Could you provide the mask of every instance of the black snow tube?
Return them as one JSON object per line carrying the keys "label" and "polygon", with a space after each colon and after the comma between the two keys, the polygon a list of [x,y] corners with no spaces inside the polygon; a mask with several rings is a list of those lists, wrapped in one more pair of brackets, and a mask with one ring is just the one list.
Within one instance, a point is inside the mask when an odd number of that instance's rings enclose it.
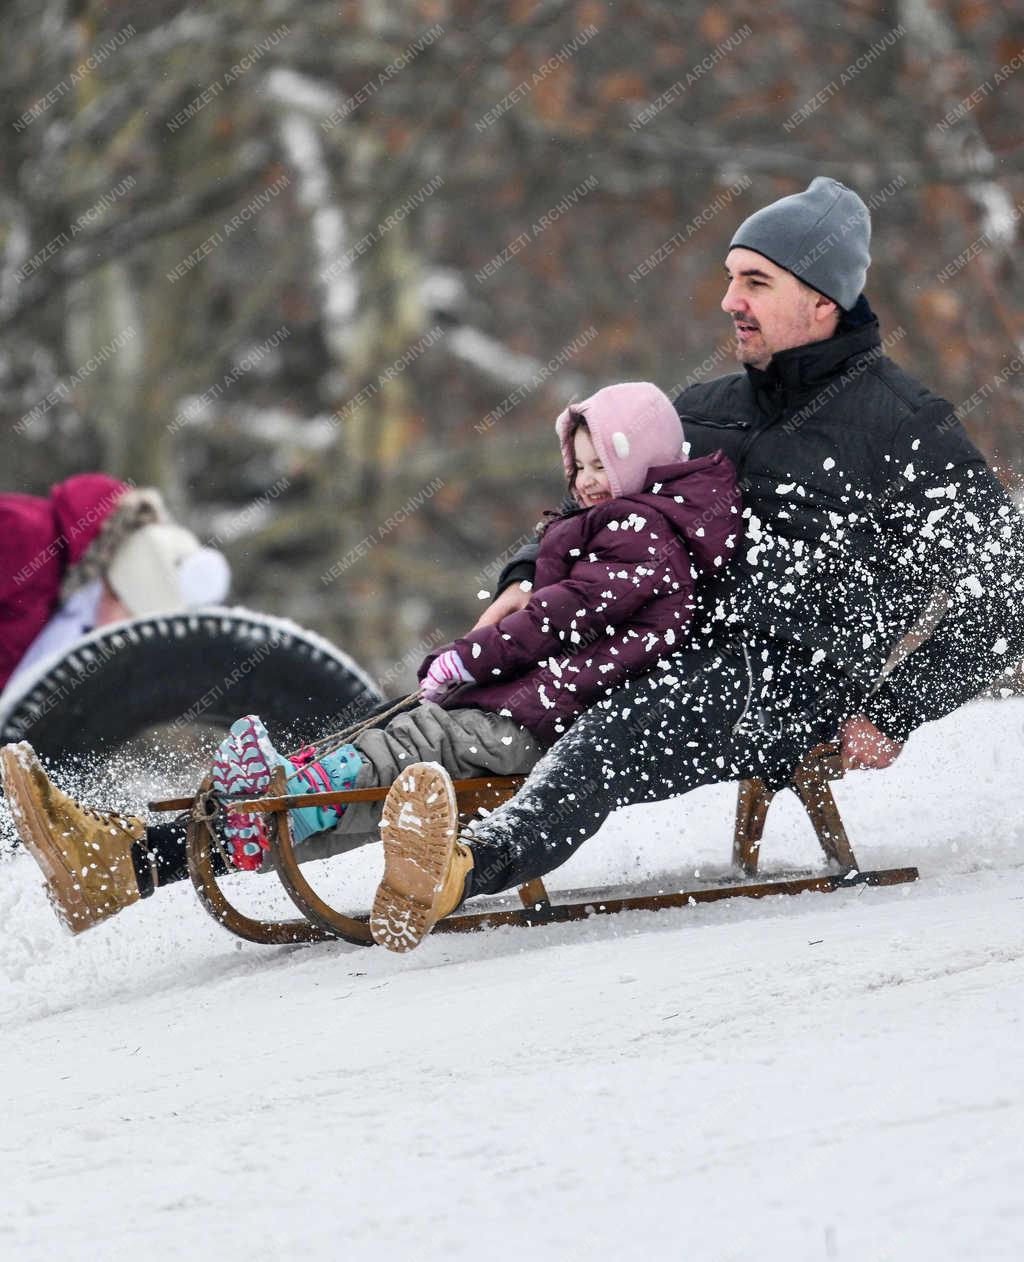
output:
{"label": "black snow tube", "polygon": [[86,758],[129,744],[153,728],[170,724],[173,730],[193,725],[225,729],[239,715],[256,712],[264,719],[279,748],[289,748],[321,733],[349,725],[378,709],[383,698],[375,683],[351,658],[317,635],[284,620],[246,610],[213,608],[199,612],[142,618],[99,629],[5,700],[0,716],[0,743],[27,739],[47,759]]}

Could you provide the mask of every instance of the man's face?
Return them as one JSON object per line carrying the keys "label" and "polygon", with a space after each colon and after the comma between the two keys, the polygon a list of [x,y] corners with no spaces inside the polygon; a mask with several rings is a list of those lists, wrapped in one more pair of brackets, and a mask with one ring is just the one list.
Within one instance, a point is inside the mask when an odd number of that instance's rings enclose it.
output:
{"label": "man's face", "polygon": [[838,306],[803,284],[794,276],[756,252],[737,246],[727,256],[724,266],[730,282],[720,307],[732,318],[737,339],[737,360],[765,370],[775,352],[821,340],[832,335],[838,321]]}

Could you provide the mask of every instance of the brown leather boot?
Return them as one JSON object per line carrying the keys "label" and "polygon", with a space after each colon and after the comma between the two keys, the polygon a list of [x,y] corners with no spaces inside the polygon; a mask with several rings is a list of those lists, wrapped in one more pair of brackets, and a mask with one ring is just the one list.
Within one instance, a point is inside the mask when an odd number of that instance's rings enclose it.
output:
{"label": "brown leather boot", "polygon": [[415,763],[402,770],[385,799],[381,827],[386,867],[375,897],[369,926],[375,943],[393,951],[404,952],[415,948],[441,918],[449,914],[462,902],[473,865],[472,849],[458,839],[458,816],[456,799],[450,776],[438,763]]}
{"label": "brown leather boot", "polygon": [[145,836],[144,820],[83,806],[57,788],[47,776],[31,746],[26,741],[0,748],[0,774],[15,826],[24,845],[44,872],[48,897],[58,917],[75,934],[97,925],[138,900],[140,893],[131,854],[132,842]]}

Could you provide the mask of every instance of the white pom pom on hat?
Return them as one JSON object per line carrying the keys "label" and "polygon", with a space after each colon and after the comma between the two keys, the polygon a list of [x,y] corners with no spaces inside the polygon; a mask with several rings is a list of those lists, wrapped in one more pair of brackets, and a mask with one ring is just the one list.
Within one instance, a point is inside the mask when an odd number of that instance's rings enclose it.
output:
{"label": "white pom pom on hat", "polygon": [[230,567],[225,556],[217,550],[207,546],[202,546],[183,561],[178,572],[178,584],[186,605],[191,608],[220,603],[227,597],[231,576]]}
{"label": "white pom pom on hat", "polygon": [[107,571],[107,578],[116,596],[137,617],[220,603],[226,597],[230,582],[230,570],[225,557],[214,549],[202,546],[196,536],[181,526],[168,522],[160,522],[144,526],[134,532],[117,551]]}

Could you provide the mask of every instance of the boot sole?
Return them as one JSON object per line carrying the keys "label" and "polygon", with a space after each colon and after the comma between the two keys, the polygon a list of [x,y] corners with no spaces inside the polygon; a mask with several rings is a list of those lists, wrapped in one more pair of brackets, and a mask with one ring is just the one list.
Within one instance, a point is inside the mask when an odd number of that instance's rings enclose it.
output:
{"label": "boot sole", "polygon": [[57,917],[70,933],[79,934],[101,922],[105,917],[97,919],[81,891],[77,876],[67,865],[61,852],[50,839],[45,820],[37,809],[32,793],[32,782],[19,757],[19,751],[25,751],[37,766],[38,760],[30,745],[9,745],[0,750],[0,773],[11,808],[11,813],[20,838],[39,866],[45,878],[47,897]]}
{"label": "boot sole", "polygon": [[458,828],[457,804],[451,780],[435,763],[417,763],[401,771],[384,802],[381,829],[386,867],[374,900],[369,927],[375,943],[395,952],[405,952],[416,948],[436,922],[437,899],[454,852]]}
{"label": "boot sole", "polygon": [[[214,789],[226,798],[257,796],[269,786],[272,770],[263,741],[270,741],[264,725],[254,716],[245,716],[233,725],[230,737],[235,743],[232,755],[214,761],[213,777]],[[246,728],[241,732],[234,732],[239,723],[246,723]]]}

